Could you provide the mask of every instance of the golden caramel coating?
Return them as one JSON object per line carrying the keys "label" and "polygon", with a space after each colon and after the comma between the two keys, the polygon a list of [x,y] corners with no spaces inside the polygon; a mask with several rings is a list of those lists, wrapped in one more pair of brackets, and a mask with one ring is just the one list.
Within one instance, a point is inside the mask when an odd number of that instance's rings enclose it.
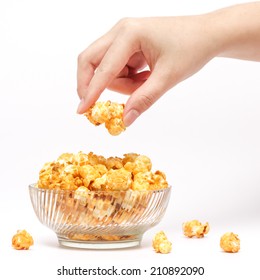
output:
{"label": "golden caramel coating", "polygon": [[127,190],[131,188],[132,182],[132,176],[131,172],[128,171],[123,168],[119,168],[121,169],[114,170],[112,169],[107,172],[106,181],[106,188],[109,190],[115,191],[118,190]]}
{"label": "golden caramel coating", "polygon": [[157,190],[161,189],[166,188],[168,187],[168,183],[167,183],[165,174],[164,173],[160,171],[155,171],[157,172],[153,173],[150,171],[148,172],[140,172],[135,175],[134,176],[133,184],[132,189],[141,191],[142,190]]}
{"label": "golden caramel coating", "polygon": [[162,172],[157,170],[153,175],[153,183],[150,187],[151,190],[161,189],[163,188],[167,188],[168,186],[168,184],[166,180],[166,176],[165,173]]}
{"label": "golden caramel coating", "polygon": [[137,191],[144,190],[149,190],[150,184],[154,183],[153,182],[152,177],[152,172],[147,172],[141,173],[142,172],[138,173],[134,176],[133,184],[132,188],[134,189],[132,190],[139,190]]}
{"label": "golden caramel coating", "polygon": [[106,128],[111,135],[118,135],[126,129],[123,122],[123,116],[124,104],[119,104],[114,102],[108,101],[104,102],[97,102],[92,106],[89,109],[84,115],[87,117],[90,122],[96,126],[97,126],[104,123]]}
{"label": "golden caramel coating", "polygon": [[135,236],[133,235],[123,235],[119,236],[115,235],[100,235],[82,234],[73,234],[68,237],[71,239],[77,240],[90,241],[100,241],[104,240],[109,241],[113,241],[126,240],[135,238]]}
{"label": "golden caramel coating", "polygon": [[193,221],[184,222],[182,226],[184,235],[190,238],[195,237],[200,238],[204,237],[204,235],[208,233],[210,228],[208,223],[203,224],[197,220],[191,220]]}
{"label": "golden caramel coating", "polygon": [[102,177],[98,178],[92,183],[91,188],[93,190],[105,190],[106,188],[107,176],[105,173]]}
{"label": "golden caramel coating", "polygon": [[[45,164],[39,173],[39,179],[36,185],[37,188],[66,190],[66,192],[55,192],[55,202],[59,214],[57,218],[66,223],[77,225],[88,224],[94,227],[99,224],[108,225],[112,223],[122,225],[141,216],[146,210],[149,203],[150,191],[166,188],[168,184],[164,173],[160,171],[152,172],[151,169],[152,164],[148,157],[133,153],[125,154],[123,158],[117,157],[112,157],[106,158],[91,152],[87,154],[80,152],[76,154],[65,153],[59,156],[57,160]],[[164,242],[158,250],[163,253],[169,250],[170,243]],[[113,234],[106,236],[97,236],[98,240],[108,238],[117,238]],[[133,164],[133,168],[128,170],[124,167],[129,163]],[[86,235],[86,238],[97,238],[95,237]],[[81,232],[76,232],[80,237]],[[118,238],[122,239],[122,235]]]}
{"label": "golden caramel coating", "polygon": [[18,230],[16,234],[13,236],[12,241],[12,245],[14,249],[19,250],[28,250],[34,243],[32,236],[25,230]]}
{"label": "golden caramel coating", "polygon": [[105,126],[110,134],[114,136],[121,134],[121,132],[122,132],[126,129],[123,122],[122,118],[114,118],[112,119],[108,122],[105,123]]}
{"label": "golden caramel coating", "polygon": [[142,155],[138,155],[133,161],[129,161],[125,163],[124,168],[129,171],[133,173],[134,175],[140,172],[146,172],[151,171],[152,165],[151,160],[146,156]]}
{"label": "golden caramel coating", "polygon": [[172,248],[172,244],[168,239],[166,235],[163,231],[159,231],[154,237],[152,241],[152,245],[156,253],[160,253],[165,254],[170,253]]}
{"label": "golden caramel coating", "polygon": [[81,187],[80,187],[75,191],[74,195],[74,199],[78,200],[81,205],[85,206],[87,204],[87,200],[88,198],[89,192],[88,188],[87,188],[83,186]]}
{"label": "golden caramel coating", "polygon": [[106,165],[106,161],[105,157],[98,155],[97,155],[92,152],[91,151],[88,155],[88,163],[91,165],[97,165],[99,164]]}
{"label": "golden caramel coating", "polygon": [[123,158],[117,157],[111,157],[107,158],[95,154],[91,152],[87,154],[80,152],[76,154],[66,153],[59,156],[57,160],[45,164],[39,173],[39,179],[37,183],[37,188],[50,189],[73,190],[75,191],[79,188],[83,187],[89,190],[111,191],[126,190],[135,190],[142,191],[163,189],[168,187],[165,174],[159,170],[154,173],[151,171],[152,165],[151,160],[146,156],[133,153],[125,154]]}
{"label": "golden caramel coating", "polygon": [[220,246],[225,252],[234,253],[238,252],[240,249],[240,240],[237,234],[235,234],[232,232],[227,232],[221,237],[220,242]]}
{"label": "golden caramel coating", "polygon": [[119,169],[123,167],[123,163],[121,158],[117,157],[109,157],[106,161],[106,166],[108,170],[113,169]]}
{"label": "golden caramel coating", "polygon": [[133,162],[136,158],[137,157],[140,155],[136,153],[126,153],[128,154],[124,154],[124,156],[122,160],[123,165],[124,165],[128,162]]}

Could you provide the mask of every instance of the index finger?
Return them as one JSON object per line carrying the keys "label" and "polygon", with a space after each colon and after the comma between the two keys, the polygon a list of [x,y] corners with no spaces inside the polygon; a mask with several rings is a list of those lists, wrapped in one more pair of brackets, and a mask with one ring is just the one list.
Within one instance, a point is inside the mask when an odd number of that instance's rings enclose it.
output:
{"label": "index finger", "polygon": [[77,77],[77,91],[80,98],[80,99],[84,96],[89,84],[89,83],[94,75],[94,73],[96,69],[103,57],[109,47],[110,43],[109,41],[102,37],[96,41],[92,44],[86,49],[78,56]]}
{"label": "index finger", "polygon": [[[125,66],[132,55],[140,50],[139,44],[131,39],[125,35],[117,37],[109,47],[100,62],[95,72],[89,72],[88,76],[89,82],[87,87],[83,92],[82,99],[80,105],[78,109],[78,113],[84,113],[92,104],[96,102],[101,94],[108,86],[111,82],[121,71]],[[93,64],[92,67],[93,70]]]}

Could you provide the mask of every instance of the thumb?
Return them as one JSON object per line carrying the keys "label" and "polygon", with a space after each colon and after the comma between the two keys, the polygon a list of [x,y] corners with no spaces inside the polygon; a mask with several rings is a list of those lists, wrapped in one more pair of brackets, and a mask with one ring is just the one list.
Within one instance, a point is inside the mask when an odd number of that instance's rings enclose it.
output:
{"label": "thumb", "polygon": [[129,126],[144,112],[149,108],[169,89],[174,85],[168,82],[172,80],[168,73],[162,73],[161,71],[154,69],[154,70],[148,79],[136,90],[132,94],[127,101],[125,106],[123,119],[125,126]]}

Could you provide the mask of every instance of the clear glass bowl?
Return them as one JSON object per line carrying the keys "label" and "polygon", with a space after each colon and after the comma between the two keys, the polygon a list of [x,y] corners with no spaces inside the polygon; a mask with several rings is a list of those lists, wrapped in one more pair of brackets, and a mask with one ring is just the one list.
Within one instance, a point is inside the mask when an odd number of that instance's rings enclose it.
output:
{"label": "clear glass bowl", "polygon": [[124,191],[89,191],[84,198],[84,202],[76,197],[74,197],[75,191],[68,190],[42,189],[37,188],[35,184],[29,185],[30,198],[35,212],[40,222],[50,228],[56,233],[60,245],[81,248],[102,249],[123,248],[136,246],[140,245],[144,232],[159,223],[164,215],[169,201],[171,191],[171,187],[164,189],[152,191],[134,191],[130,190]]}

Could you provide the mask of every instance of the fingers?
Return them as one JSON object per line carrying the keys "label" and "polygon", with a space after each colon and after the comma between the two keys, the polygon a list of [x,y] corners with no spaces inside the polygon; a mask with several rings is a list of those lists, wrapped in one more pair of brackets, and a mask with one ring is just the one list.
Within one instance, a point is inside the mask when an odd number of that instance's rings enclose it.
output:
{"label": "fingers", "polygon": [[133,69],[140,70],[144,68],[144,67],[148,65],[147,64],[146,60],[142,52],[138,52],[134,54],[129,60],[127,64],[127,65]]}
{"label": "fingers", "polygon": [[148,79],[138,88],[136,90],[129,98],[127,102],[125,107],[123,119],[125,126],[130,126],[140,115],[154,104],[169,88],[173,86],[173,84],[168,82],[174,79],[169,79],[170,73],[163,73],[159,70],[166,67],[156,67]]}
{"label": "fingers", "polygon": [[[124,35],[115,39],[111,45],[107,48],[104,55],[104,47],[102,50],[102,54],[98,57],[94,63],[89,60],[82,65],[84,65],[80,70],[78,75],[79,89],[79,94],[82,99],[78,108],[78,113],[84,113],[99,97],[104,90],[111,82],[121,71],[125,66],[132,55],[138,51],[139,46]],[[95,72],[94,69],[95,67],[97,67]],[[88,77],[84,77],[85,74]]]}
{"label": "fingers", "polygon": [[91,80],[94,75],[96,69],[105,54],[111,43],[111,39],[107,36],[103,36],[91,45],[79,55],[78,59],[77,78],[77,89],[80,100],[86,94],[88,86]]}
{"label": "fingers", "polygon": [[151,73],[150,71],[144,71],[134,74],[129,73],[129,69],[128,71],[124,70],[125,71],[121,71],[122,73],[108,85],[108,89],[121,93],[126,94],[131,94],[145,82],[149,77]]}

